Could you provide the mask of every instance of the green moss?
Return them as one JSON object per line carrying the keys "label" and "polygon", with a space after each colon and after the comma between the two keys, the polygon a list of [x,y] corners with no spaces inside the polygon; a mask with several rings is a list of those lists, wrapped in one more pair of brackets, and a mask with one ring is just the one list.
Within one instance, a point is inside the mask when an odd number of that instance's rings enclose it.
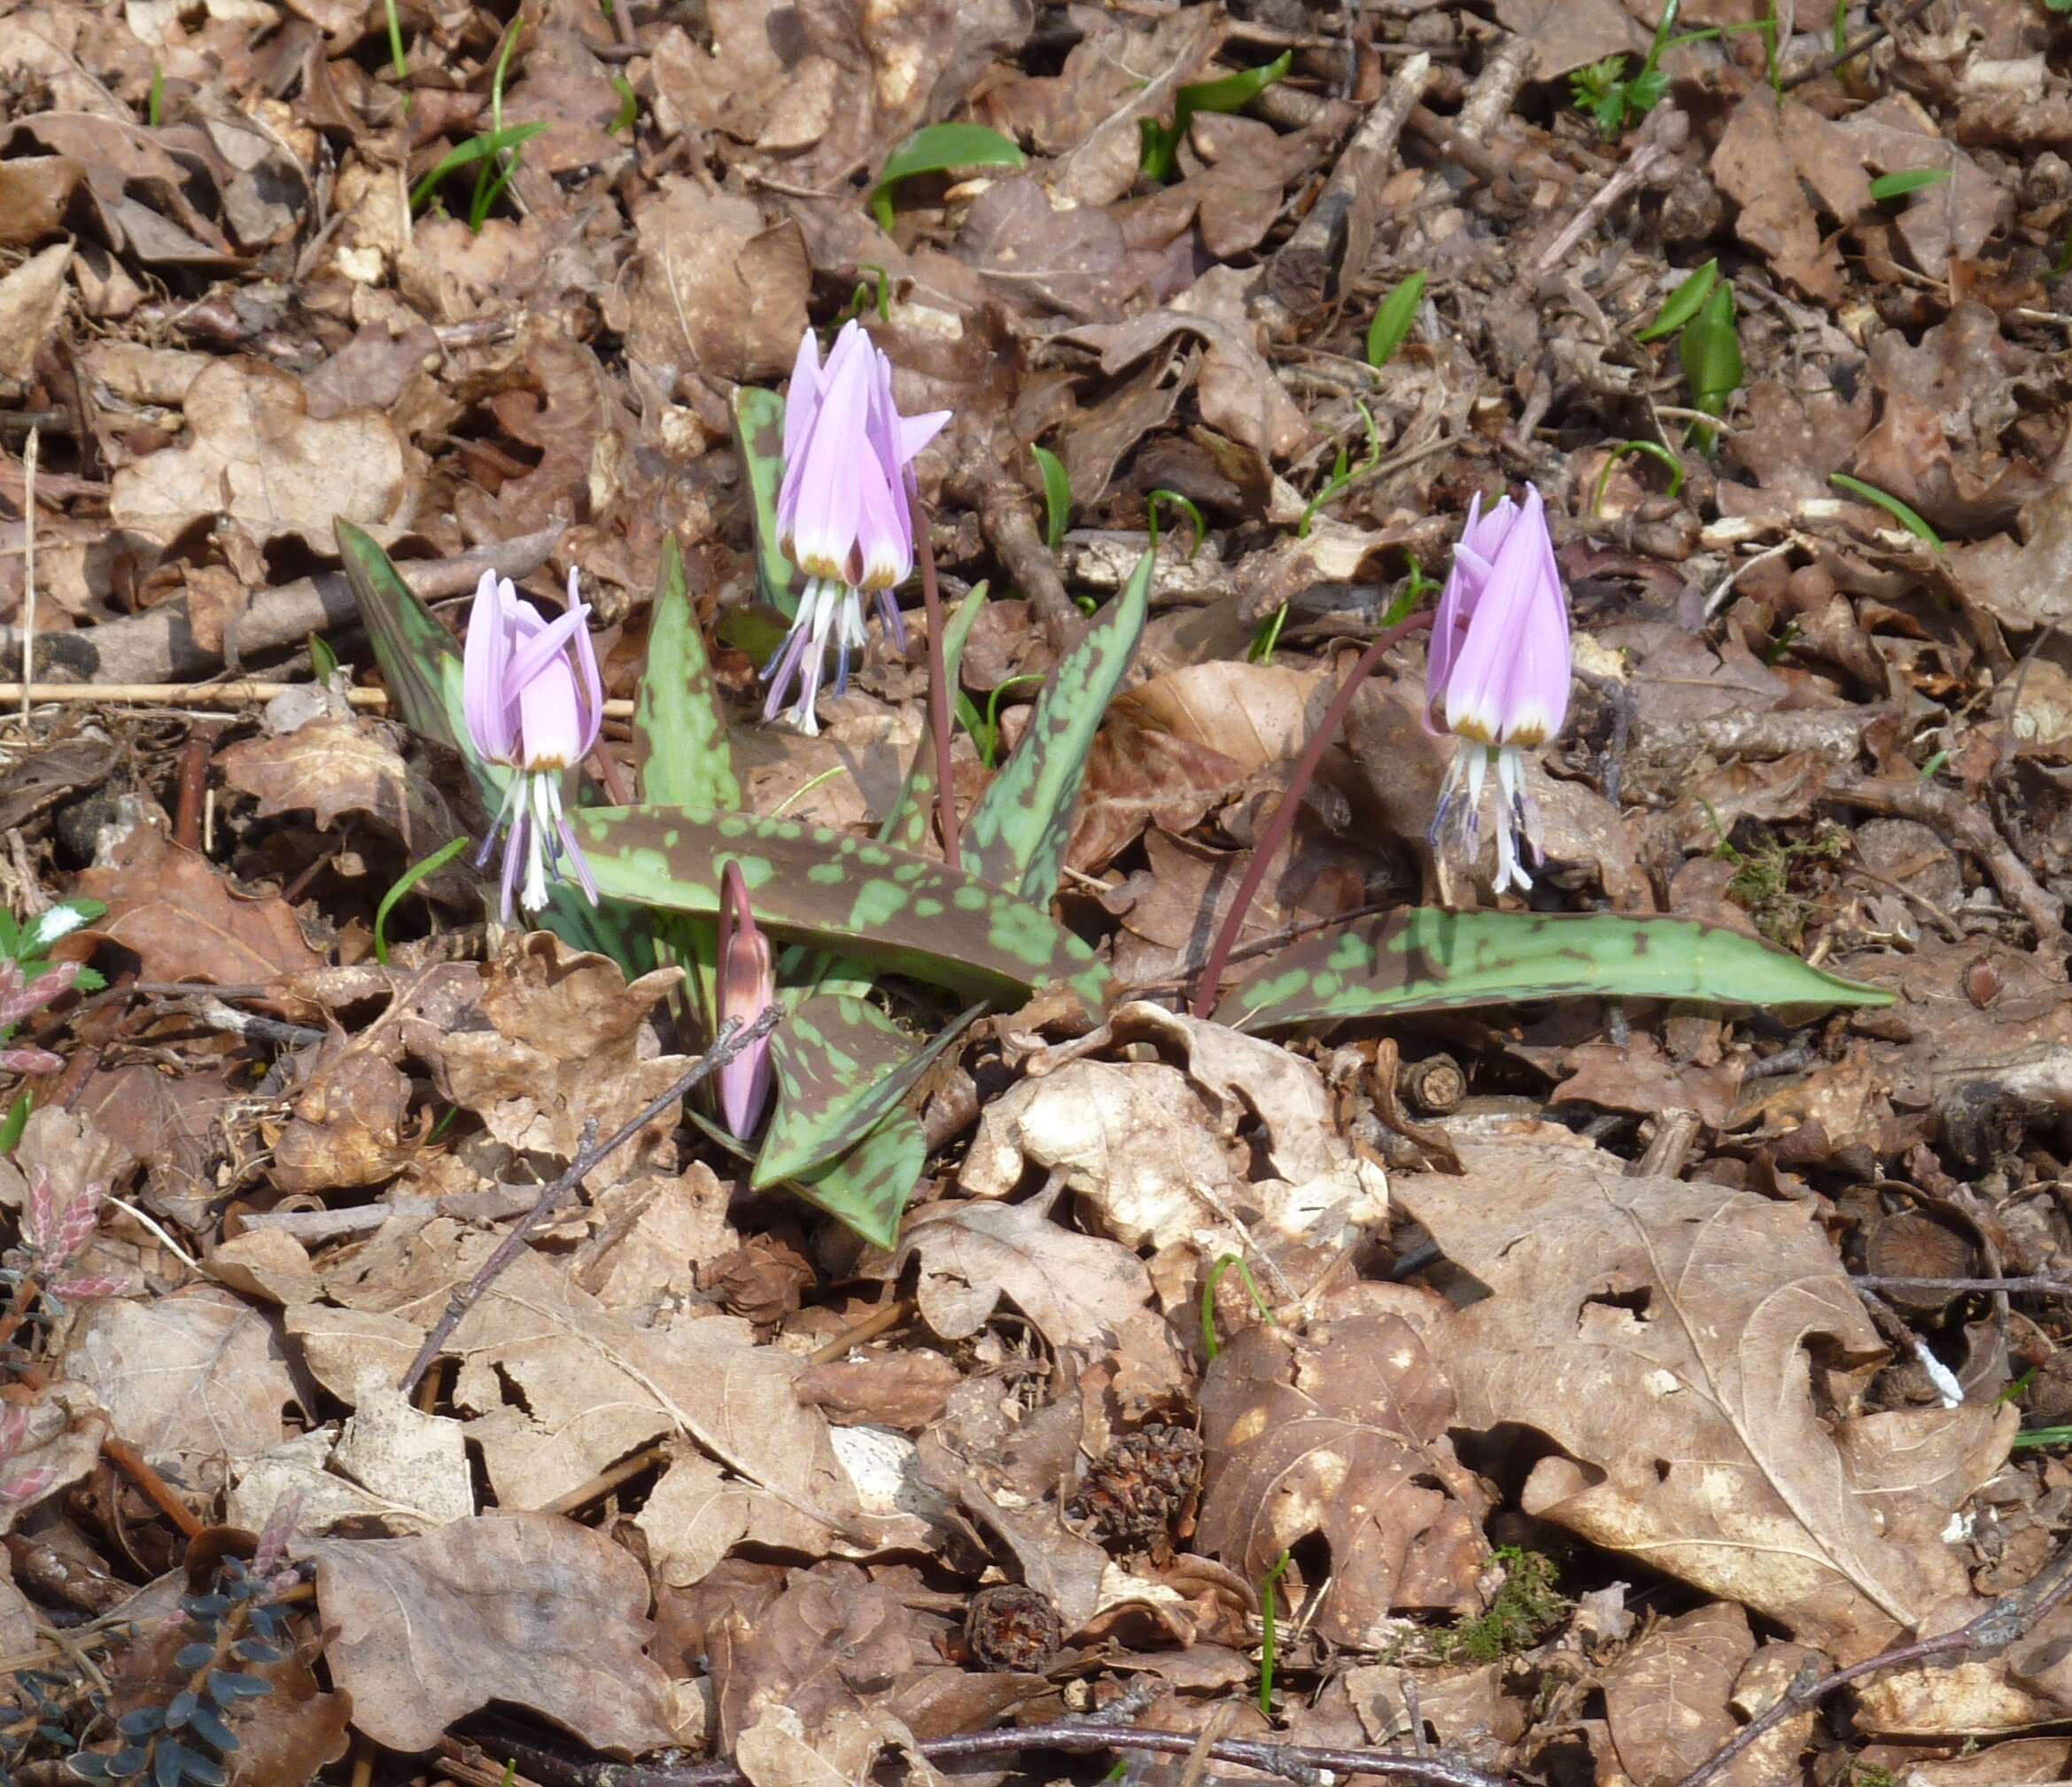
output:
{"label": "green moss", "polygon": [[1743,850],[1722,837],[1713,855],[1737,866],[1726,891],[1749,912],[1760,933],[1780,947],[1798,950],[1814,904],[1799,891],[1812,879],[1810,872],[1817,864],[1832,863],[1843,854],[1846,840],[1840,827],[1823,824],[1808,838],[1786,842],[1770,837],[1758,847]]}
{"label": "green moss", "polygon": [[1570,1603],[1555,1589],[1556,1565],[1544,1554],[1513,1547],[1498,1548],[1494,1559],[1505,1570],[1505,1580],[1485,1614],[1423,1635],[1415,1649],[1435,1663],[1473,1664],[1493,1661],[1527,1651],[1567,1620]]}

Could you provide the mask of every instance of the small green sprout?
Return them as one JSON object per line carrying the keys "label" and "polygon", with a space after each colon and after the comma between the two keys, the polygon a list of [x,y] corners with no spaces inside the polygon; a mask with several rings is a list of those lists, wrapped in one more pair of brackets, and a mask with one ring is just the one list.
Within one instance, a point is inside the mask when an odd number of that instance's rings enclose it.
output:
{"label": "small green sprout", "polygon": [[1291,605],[1285,600],[1260,626],[1247,652],[1247,661],[1264,665],[1270,665]]}
{"label": "small green sprout", "polygon": [[1836,472],[1830,475],[1829,482],[1838,488],[1884,509],[1908,532],[1939,553],[1944,550],[1944,545],[1935,529],[1916,511],[1898,498],[1850,475]]}
{"label": "small green sprout", "polygon": [[1046,508],[1046,540],[1049,550],[1054,555],[1059,548],[1068,524],[1071,496],[1069,479],[1059,456],[1042,447],[1033,445],[1030,449],[1037,465],[1044,486]]}
{"label": "small green sprout", "polygon": [[1635,341],[1645,343],[1666,337],[1684,327],[1697,315],[1719,281],[1719,262],[1716,257],[1706,261],[1686,277],[1668,298],[1651,322],[1635,334]]}
{"label": "small green sprout", "polygon": [[1684,471],[1681,463],[1669,449],[1656,441],[1636,439],[1626,441],[1609,455],[1595,486],[1589,511],[1592,518],[1599,515],[1611,473],[1619,460],[1634,453],[1642,453],[1656,459],[1667,469],[1670,478],[1668,494],[1672,500],[1680,494],[1684,480]]}
{"label": "small green sprout", "polygon": [[1160,503],[1167,503],[1179,509],[1191,524],[1191,539],[1186,560],[1191,563],[1198,553],[1206,535],[1206,524],[1200,510],[1193,501],[1180,493],[1168,488],[1160,487],[1149,493],[1146,501],[1149,548],[1155,553],[1159,531],[1158,513]]}
{"label": "small green sprout", "polygon": [[619,106],[611,122],[607,128],[607,134],[616,136],[632,131],[638,120],[640,110],[638,97],[630,82],[622,74],[610,76],[610,84],[619,97]]}
{"label": "small green sprout", "polygon": [[1026,155],[1013,142],[987,127],[971,123],[953,122],[925,126],[908,137],[888,159],[870,198],[871,209],[881,228],[889,233],[894,225],[893,190],[900,181],[915,175],[975,166],[1019,167],[1026,164]]}
{"label": "small green sprout", "polygon": [[165,83],[163,66],[154,59],[147,101],[147,121],[150,128],[155,130],[162,125]]}
{"label": "small green sprout", "polygon": [[1368,331],[1365,354],[1370,366],[1377,369],[1385,366],[1401,347],[1414,322],[1427,284],[1427,275],[1416,270],[1396,287],[1379,307]]}
{"label": "small green sprout", "polygon": [[385,967],[390,960],[385,927],[392,909],[412,889],[457,857],[470,841],[464,834],[409,866],[387,890],[376,907],[373,927],[374,949],[377,963]]}
{"label": "small green sprout", "polygon": [[[1693,407],[1708,416],[1723,416],[1744,374],[1738,334],[1732,283],[1721,280],[1711,291],[1694,317],[1684,328],[1679,340],[1680,354]],[[1702,424],[1695,424],[1689,433],[1693,443],[1710,456],[1716,447],[1717,431]]]}
{"label": "small green sprout", "polygon": [[1944,183],[1952,177],[1948,168],[1915,168],[1890,173],[1871,181],[1869,190],[1872,198],[1878,203],[1886,203],[1921,190]]}
{"label": "small green sprout", "polygon": [[1285,76],[1292,66],[1292,51],[1288,51],[1267,65],[1205,82],[1181,87],[1176,97],[1174,123],[1168,127],[1150,119],[1140,120],[1140,171],[1145,178],[1160,183],[1171,176],[1179,144],[1197,113],[1234,113]]}
{"label": "small green sprout", "polygon": [[1343,446],[1338,448],[1331,478],[1309,501],[1298,525],[1298,537],[1308,537],[1315,514],[1323,504],[1335,499],[1358,474],[1371,471],[1381,462],[1382,444],[1377,425],[1365,402],[1354,401],[1364,425],[1369,445],[1369,456],[1356,470],[1350,465],[1348,455]]}
{"label": "small green sprout", "polygon": [[1277,1662],[1277,1601],[1278,1581],[1291,1562],[1291,1552],[1284,1548],[1262,1578],[1260,1589],[1262,1635],[1258,1703],[1262,1717],[1272,1718],[1272,1687]]}
{"label": "small green sprout", "polygon": [[386,26],[391,54],[392,70],[396,80],[400,81],[407,77],[408,70],[398,8],[398,0],[385,0]]}
{"label": "small green sprout", "polygon": [[1221,1350],[1215,1331],[1214,1310],[1216,1292],[1224,1272],[1235,1266],[1261,1321],[1269,1325],[1275,1325],[1275,1317],[1245,1261],[1234,1253],[1221,1255],[1212,1265],[1205,1279],[1200,1307],[1206,1358],[1212,1363]]}

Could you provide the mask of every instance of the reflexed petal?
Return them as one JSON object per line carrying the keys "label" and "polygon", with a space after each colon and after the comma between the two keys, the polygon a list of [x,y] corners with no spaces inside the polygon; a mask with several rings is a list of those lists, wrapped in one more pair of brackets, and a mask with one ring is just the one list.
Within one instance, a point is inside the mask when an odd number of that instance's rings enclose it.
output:
{"label": "reflexed petal", "polygon": [[502,591],[512,589],[507,581],[501,587],[494,571],[484,571],[470,610],[463,655],[463,718],[471,741],[481,758],[500,763],[510,761],[514,737],[504,680],[511,649]]}
{"label": "reflexed petal", "polygon": [[[739,865],[730,860],[724,867],[717,968],[717,1016],[721,1025],[733,1019],[745,1027],[760,1016],[776,998],[772,946],[756,924]],[[747,1138],[757,1126],[772,1083],[768,1037],[758,1039],[718,1070],[718,1097],[727,1128],[739,1138]]]}
{"label": "reflexed petal", "polygon": [[819,406],[820,390],[820,366],[817,337],[810,325],[802,336],[787,394],[783,422],[782,455],[788,468],[797,459]]}
{"label": "reflexed petal", "polygon": [[910,464],[951,418],[952,411],[945,410],[900,418],[900,457],[903,462]]}
{"label": "reflexed petal", "polygon": [[577,571],[571,568],[569,578],[568,600],[570,612],[580,610],[584,618],[575,635],[578,703],[583,712],[582,736],[577,756],[586,756],[595,747],[601,735],[604,697],[601,677],[588,625],[589,609],[579,601]]}

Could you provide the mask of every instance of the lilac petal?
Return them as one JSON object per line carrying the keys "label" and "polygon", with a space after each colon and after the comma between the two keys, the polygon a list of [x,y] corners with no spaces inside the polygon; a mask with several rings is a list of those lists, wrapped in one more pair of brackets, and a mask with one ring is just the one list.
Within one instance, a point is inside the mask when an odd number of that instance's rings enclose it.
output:
{"label": "lilac petal", "polygon": [[559,835],[566,855],[567,863],[573,872],[590,904],[595,907],[600,898],[594,875],[569,821],[564,816],[558,822]]}
{"label": "lilac petal", "polygon": [[882,619],[896,649],[903,654],[907,650],[907,633],[902,613],[889,589],[882,589],[878,592],[878,604]]}
{"label": "lilac petal", "polygon": [[[733,1020],[745,1027],[754,1022],[775,1001],[776,991],[771,944],[756,924],[739,865],[729,860],[723,868],[716,975],[717,1016],[721,1026]],[[769,1095],[772,1077],[769,1041],[766,1036],[751,1044],[718,1069],[718,1098],[728,1129],[738,1138],[745,1138],[755,1130]]]}
{"label": "lilac petal", "polygon": [[502,590],[511,587],[507,582],[501,587],[494,571],[485,571],[476,589],[463,652],[463,718],[471,742],[482,758],[506,763],[510,758],[513,738],[503,688],[510,647]]}
{"label": "lilac petal", "polygon": [[1564,596],[1548,538],[1540,498],[1534,489],[1497,551],[1445,683],[1445,714],[1450,730],[1486,743],[1542,742],[1565,715],[1569,674],[1568,625]]}
{"label": "lilac petal", "polygon": [[845,575],[857,543],[862,484],[876,470],[865,431],[869,403],[869,366],[853,353],[844,357],[840,343],[829,361],[821,407],[798,457],[795,501],[788,522],[780,513],[780,527],[789,556],[811,576],[837,579]]}
{"label": "lilac petal", "polygon": [[796,675],[811,635],[809,621],[813,588],[810,587],[798,615],[778,655],[770,661],[764,672],[770,684],[762,717],[766,720],[775,719]]}
{"label": "lilac petal", "polygon": [[1425,727],[1434,734],[1446,729],[1434,723],[1434,715],[1441,711],[1452,669],[1480,590],[1480,579],[1463,558],[1467,540],[1477,533],[1480,493],[1473,493],[1461,545],[1456,550],[1435,613],[1428,657]]}
{"label": "lilac petal", "polygon": [[522,806],[506,836],[502,864],[501,912],[501,921],[508,926],[511,922],[519,864],[524,851],[529,818]]}
{"label": "lilac petal", "polygon": [[581,739],[577,754],[578,758],[587,756],[601,738],[604,696],[601,678],[588,624],[589,609],[579,602],[576,571],[570,569],[567,600],[570,612],[581,612],[583,622],[575,633],[578,702],[582,711]]}
{"label": "lilac petal", "polygon": [[[564,648],[537,662],[536,641],[521,649],[521,657],[532,651],[537,667],[515,689],[521,714],[520,753],[524,768],[530,770],[564,768],[578,761],[585,752],[585,718],[578,698],[576,674]],[[575,633],[582,633],[582,613],[573,616]]]}
{"label": "lilac petal", "polygon": [[787,468],[797,458],[819,406],[820,392],[820,368],[818,340],[810,325],[802,336],[786,397],[781,449]]}
{"label": "lilac petal", "polygon": [[900,440],[899,455],[903,462],[910,464],[951,419],[953,411],[944,410],[899,418]]}
{"label": "lilac petal", "polygon": [[904,580],[912,571],[915,556],[911,517],[904,487],[867,473],[858,479],[858,524],[853,583],[865,590],[888,588]]}

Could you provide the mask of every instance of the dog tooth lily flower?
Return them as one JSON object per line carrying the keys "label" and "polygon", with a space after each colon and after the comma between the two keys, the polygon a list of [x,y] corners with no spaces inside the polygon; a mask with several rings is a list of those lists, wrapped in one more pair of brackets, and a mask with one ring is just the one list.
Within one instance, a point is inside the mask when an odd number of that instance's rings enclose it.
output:
{"label": "dog tooth lily flower", "polygon": [[498,832],[505,832],[501,909],[507,923],[512,916],[514,895],[528,913],[546,905],[549,876],[572,873],[594,905],[597,897],[594,882],[562,806],[562,777],[596,745],[601,725],[603,700],[601,677],[588,629],[590,608],[579,600],[576,572],[570,571],[567,608],[551,622],[520,600],[511,581],[484,572],[470,612],[463,660],[463,711],[469,737],[481,758],[513,770],[501,813],[477,856],[477,866],[485,861]]}
{"label": "dog tooth lily flower", "polygon": [[[736,863],[729,860],[724,867],[718,951],[717,1001],[719,1024],[734,1018],[746,1029],[774,1002],[776,993],[771,944],[754,921],[744,880]],[[718,1099],[726,1127],[737,1138],[747,1139],[757,1126],[771,1091],[772,1072],[768,1036],[756,1040],[718,1070]]]}
{"label": "dog tooth lily flower", "polygon": [[782,445],[784,463],[777,515],[782,548],[809,578],[790,633],[765,672],[770,683],[764,717],[773,719],[796,686],[791,717],[809,734],[819,732],[814,709],[828,646],[837,649],[836,694],[845,690],[851,654],[865,643],[863,595],[873,594],[894,640],[904,648],[905,631],[891,590],[913,571],[915,548],[909,498],[913,459],[949,419],[949,411],[903,418],[893,401],[890,362],[853,319],[842,329],[823,368],[811,330],[802,338],[786,402]]}
{"label": "dog tooth lily flower", "polygon": [[1499,791],[1496,891],[1532,886],[1518,851],[1521,838],[1539,854],[1538,816],[1525,789],[1521,752],[1552,739],[1565,719],[1571,673],[1570,634],[1566,600],[1538,490],[1529,486],[1522,506],[1505,496],[1486,515],[1474,499],[1434,620],[1428,672],[1426,726],[1433,732],[1450,731],[1462,741],[1431,828],[1435,849],[1450,822],[1460,832],[1466,855],[1472,859],[1478,841],[1478,809],[1486,771],[1494,763]]}

